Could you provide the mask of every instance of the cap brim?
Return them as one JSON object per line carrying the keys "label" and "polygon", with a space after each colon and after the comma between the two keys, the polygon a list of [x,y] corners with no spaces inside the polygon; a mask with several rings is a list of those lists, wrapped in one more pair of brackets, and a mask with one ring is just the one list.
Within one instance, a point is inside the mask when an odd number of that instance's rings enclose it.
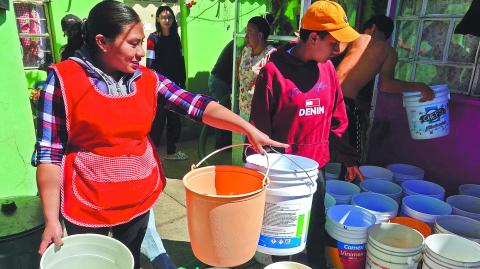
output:
{"label": "cap brim", "polygon": [[337,30],[333,31],[329,31],[329,32],[337,41],[342,42],[351,42],[359,38],[360,34],[350,26],[347,26],[347,27]]}

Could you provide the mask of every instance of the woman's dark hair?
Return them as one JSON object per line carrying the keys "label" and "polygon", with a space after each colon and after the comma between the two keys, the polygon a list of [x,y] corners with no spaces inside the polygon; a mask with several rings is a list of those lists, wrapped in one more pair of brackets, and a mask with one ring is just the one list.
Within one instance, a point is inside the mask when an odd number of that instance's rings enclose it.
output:
{"label": "woman's dark hair", "polygon": [[267,39],[270,34],[270,26],[266,19],[260,16],[254,16],[256,17],[252,17],[248,22],[248,24],[252,24],[256,26],[259,32],[261,32],[263,35],[264,40],[268,40]]}
{"label": "woman's dark hair", "polygon": [[[83,22],[81,32],[71,39],[69,39],[66,49],[70,44],[69,51],[75,52],[74,51],[81,48],[82,45],[85,45],[92,56],[97,52],[97,46],[95,38],[96,35],[100,34],[108,38],[113,40],[122,32],[124,27],[133,23],[137,23],[141,21],[137,13],[129,6],[120,2],[112,0],[107,0],[99,3],[92,8],[88,16],[87,20]],[[72,56],[71,54],[66,57]]]}
{"label": "woman's dark hair", "polygon": [[62,61],[74,55],[76,49],[82,46],[83,41],[81,37],[82,20],[76,16],[71,14],[67,14],[62,18],[61,23],[62,31],[64,31],[67,37],[67,43],[61,50],[61,59]]}
{"label": "woman's dark hair", "polygon": [[172,24],[170,28],[170,34],[172,34],[178,37],[178,25],[173,11],[169,6],[163,5],[165,6],[160,6],[157,10],[155,20],[157,21],[155,22],[156,32],[160,35],[162,35],[162,31],[160,23],[157,20],[158,16],[159,17],[162,12],[167,11],[172,15]]}

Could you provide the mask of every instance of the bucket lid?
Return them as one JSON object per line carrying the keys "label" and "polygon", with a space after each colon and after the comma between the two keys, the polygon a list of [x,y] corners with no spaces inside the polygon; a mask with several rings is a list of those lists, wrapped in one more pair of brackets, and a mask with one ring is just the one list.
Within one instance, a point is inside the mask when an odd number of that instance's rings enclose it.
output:
{"label": "bucket lid", "polygon": [[0,240],[20,233],[29,231],[44,224],[44,218],[40,198],[37,196],[19,196],[15,197],[4,198],[0,200],[1,209],[0,216]]}

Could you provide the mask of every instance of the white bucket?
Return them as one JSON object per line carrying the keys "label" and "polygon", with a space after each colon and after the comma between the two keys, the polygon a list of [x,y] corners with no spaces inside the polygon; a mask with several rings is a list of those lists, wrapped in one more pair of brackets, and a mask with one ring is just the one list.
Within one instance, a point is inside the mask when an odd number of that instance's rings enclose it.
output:
{"label": "white bucket", "polygon": [[299,263],[287,261],[282,261],[284,262],[277,262],[269,265],[264,268],[265,269],[311,269],[311,268],[305,265]]}
{"label": "white bucket", "polygon": [[448,102],[450,98],[449,90],[447,85],[440,85],[431,87],[435,93],[435,97],[433,100],[425,102],[419,102],[421,96],[421,92],[403,92],[403,106],[405,107],[406,111],[411,135],[413,139],[430,139],[445,136],[449,134],[450,128]]}
{"label": "white bucket", "polygon": [[336,202],[337,205],[342,204],[350,204],[351,200],[351,197],[356,194],[360,193],[360,188],[356,185],[355,184],[344,181],[336,180],[329,180],[331,181],[326,181],[326,192],[333,196],[335,198]]}
{"label": "white bucket", "polygon": [[327,232],[327,242],[326,251],[328,264],[338,268],[363,268],[365,263],[366,253],[365,247],[367,240],[367,231],[370,226],[374,224],[376,220],[374,215],[362,208],[350,205],[337,205],[330,208],[327,212],[325,228]]}
{"label": "white bucket", "polygon": [[463,184],[459,186],[459,194],[466,195],[468,195],[478,197],[480,198],[480,185],[478,184]]}
{"label": "white bucket", "polygon": [[393,172],[385,168],[377,166],[365,165],[364,166],[360,166],[359,169],[365,177],[367,179],[382,179],[390,181],[392,181],[394,176]]}
{"label": "white bucket", "polygon": [[[314,171],[318,169],[319,165],[316,161],[305,157],[295,155],[274,153],[268,153],[268,160],[270,163],[270,171],[269,175],[299,173],[304,176],[305,172]],[[254,154],[246,157],[246,162],[252,165],[250,168],[254,169],[259,171],[266,172],[267,164],[267,160],[265,155],[259,154]],[[252,167],[257,166],[256,169]],[[315,174],[319,172],[317,171]]]}
{"label": "white bucket", "polygon": [[425,171],[421,168],[413,165],[407,164],[395,163],[397,164],[393,164],[387,165],[387,167],[386,168],[394,173],[394,180],[400,184],[404,181],[409,180],[420,180],[424,179],[424,177]]}
{"label": "white bucket", "polygon": [[352,205],[358,206],[367,210],[375,216],[377,225],[379,223],[386,222],[390,219],[397,216],[398,210],[398,203],[393,199],[387,196],[381,194],[369,192],[365,192],[354,195],[352,198]]}
{"label": "white bucket", "polygon": [[265,208],[261,232],[257,250],[262,253],[272,255],[292,255],[301,252],[305,247],[307,237],[309,221],[313,195],[317,188],[317,184],[305,185],[281,188],[273,188],[267,187],[266,200]]}
{"label": "white bucket", "polygon": [[466,195],[454,195],[447,198],[446,202],[453,207],[453,215],[459,215],[467,217],[478,220],[480,220],[480,198],[472,196]]}
{"label": "white bucket", "polygon": [[445,202],[435,198],[423,195],[412,195],[410,196],[405,196],[402,201],[401,212],[404,216],[408,216],[426,223],[433,227],[434,223],[436,217],[443,215],[450,215],[452,212],[452,207]]}
{"label": "white bucket", "polygon": [[456,215],[447,215],[445,216],[440,216],[436,218],[435,223],[435,228],[434,226],[435,233],[442,233],[455,234],[473,241],[480,243],[480,221],[472,219],[467,217]]}
{"label": "white bucket", "polygon": [[340,175],[341,171],[342,165],[341,163],[327,163],[324,168],[325,170],[326,180],[339,180]]}
{"label": "white bucket", "polygon": [[44,253],[40,262],[40,269],[78,269],[91,268],[114,269],[132,269],[134,266],[134,260],[132,254],[126,246],[116,239],[106,236],[95,234],[79,234],[68,236],[62,239],[63,243],[62,247],[55,247],[54,244],[50,245]]}
{"label": "white bucket", "polygon": [[418,231],[406,226],[394,223],[383,223],[371,226],[368,232],[367,257],[366,268],[373,269],[416,269],[421,258],[424,238]]}
{"label": "white bucket", "polygon": [[415,195],[419,194],[428,196],[442,200],[444,200],[445,196],[445,190],[443,187],[436,183],[424,180],[407,180],[402,183],[402,188],[406,196],[411,195]]}
{"label": "white bucket", "polygon": [[425,241],[423,264],[422,268],[433,269],[447,269],[470,268],[480,268],[480,244],[461,237],[456,235],[448,234],[432,234]]}
{"label": "white bucket", "polygon": [[402,195],[402,188],[398,185],[392,182],[379,179],[366,179],[360,183],[360,187],[363,191],[377,193],[385,195],[393,199],[398,203],[402,202],[401,201]]}

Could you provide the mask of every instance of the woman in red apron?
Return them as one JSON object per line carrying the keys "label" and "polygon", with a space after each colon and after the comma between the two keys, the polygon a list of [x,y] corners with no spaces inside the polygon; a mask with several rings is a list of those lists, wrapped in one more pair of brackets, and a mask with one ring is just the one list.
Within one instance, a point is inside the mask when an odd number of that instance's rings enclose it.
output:
{"label": "woman in red apron", "polygon": [[139,254],[148,219],[148,212],[165,186],[165,178],[156,152],[148,136],[157,107],[157,97],[166,103],[166,108],[215,127],[244,133],[256,150],[263,151],[262,145],[288,146],[274,141],[238,116],[205,96],[192,94],[180,88],[165,77],[138,64],[145,53],[141,45],[145,37],[140,19],[131,7],[117,1],[102,1],[91,10],[83,28],[83,47],[72,57],[50,68],[46,84],[41,93],[39,108],[39,125],[34,162],[37,167],[37,181],[45,217],[45,228],[38,253],[43,253],[50,243],[61,244],[62,229],[59,211],[63,218],[68,234],[85,233],[112,234],[129,248],[135,258],[135,268],[139,268]]}

